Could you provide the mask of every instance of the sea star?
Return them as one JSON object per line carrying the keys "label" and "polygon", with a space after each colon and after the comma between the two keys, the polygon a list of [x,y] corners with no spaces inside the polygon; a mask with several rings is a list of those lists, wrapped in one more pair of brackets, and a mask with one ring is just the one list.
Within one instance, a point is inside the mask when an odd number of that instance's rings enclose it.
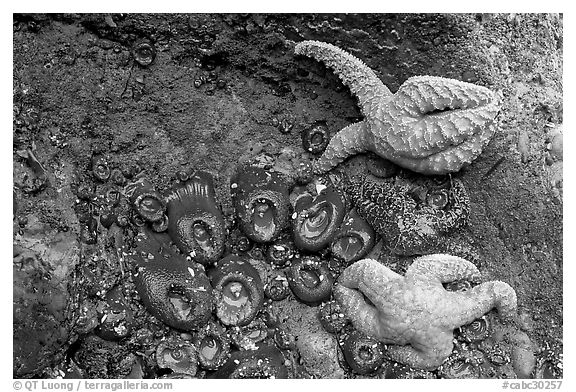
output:
{"label": "sea star", "polygon": [[458,179],[452,179],[448,195],[449,202],[444,209],[428,205],[419,205],[410,193],[412,188],[409,183],[402,182],[389,179],[373,181],[365,177],[356,177],[347,181],[346,191],[352,201],[356,206],[357,212],[380,234],[391,251],[400,255],[414,255],[449,249],[449,245],[445,233],[462,226],[468,222],[470,206],[469,198],[462,182]]}
{"label": "sea star", "polygon": [[391,359],[418,369],[433,369],[439,366],[451,353],[453,346],[453,330],[480,317],[495,307],[503,320],[507,321],[514,317],[517,305],[516,292],[507,284],[500,281],[484,282],[464,292],[451,292],[444,289],[442,283],[463,279],[474,281],[478,280],[480,276],[478,269],[470,262],[459,257],[445,254],[434,254],[418,257],[408,269],[404,277],[372,259],[361,260],[348,267],[340,276],[333,290],[334,296],[354,325],[360,331],[385,343],[395,345],[388,348],[388,355]]}
{"label": "sea star", "polygon": [[487,88],[452,79],[429,76],[414,76],[404,82],[396,93],[392,94],[371,69],[360,60],[331,44],[315,41],[303,41],[296,45],[294,53],[311,57],[323,62],[334,71],[358,98],[364,120],[345,127],[334,136],[323,154],[313,165],[315,174],[323,174],[351,156],[362,152],[371,151],[407,169],[426,174],[442,174],[458,171],[463,165],[471,163],[481,152],[495,132],[493,122],[499,109],[495,94]]}

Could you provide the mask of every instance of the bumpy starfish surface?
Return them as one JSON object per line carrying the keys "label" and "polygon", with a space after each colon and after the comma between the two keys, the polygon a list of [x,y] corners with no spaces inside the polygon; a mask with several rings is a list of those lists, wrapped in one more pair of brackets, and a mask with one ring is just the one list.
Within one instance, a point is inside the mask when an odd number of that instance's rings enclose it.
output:
{"label": "bumpy starfish surface", "polygon": [[462,182],[458,179],[453,179],[449,194],[451,202],[443,209],[426,205],[420,206],[410,194],[410,186],[387,179],[378,181],[372,181],[366,177],[355,177],[347,181],[346,191],[351,200],[356,206],[357,212],[380,234],[391,251],[400,255],[413,255],[447,250],[444,243],[445,233],[467,224],[470,208],[470,204],[467,192]]}
{"label": "bumpy starfish surface", "polygon": [[332,69],[357,97],[364,120],[347,126],[334,136],[323,154],[314,164],[314,173],[323,174],[354,154],[371,151],[407,169],[426,174],[442,174],[458,171],[464,165],[473,161],[487,144],[495,131],[493,121],[499,109],[496,96],[487,88],[451,79],[428,76],[411,77],[401,85],[396,93],[392,94],[371,69],[360,60],[331,44],[315,41],[303,41],[296,45],[295,54],[311,57],[323,62]]}
{"label": "bumpy starfish surface", "polygon": [[442,283],[463,279],[477,281],[480,275],[476,267],[467,260],[455,256],[443,254],[434,254],[416,258],[403,277],[373,259],[361,260],[351,265],[342,273],[333,289],[334,296],[341,305],[345,314],[351,318],[353,324],[358,330],[383,342],[391,345],[388,350],[388,354],[391,359],[418,369],[433,369],[439,366],[451,353],[453,346],[453,329],[472,322],[495,307],[503,321],[509,321],[516,314],[517,300],[515,292],[507,283],[499,281],[484,282],[465,292],[451,292],[444,289]]}

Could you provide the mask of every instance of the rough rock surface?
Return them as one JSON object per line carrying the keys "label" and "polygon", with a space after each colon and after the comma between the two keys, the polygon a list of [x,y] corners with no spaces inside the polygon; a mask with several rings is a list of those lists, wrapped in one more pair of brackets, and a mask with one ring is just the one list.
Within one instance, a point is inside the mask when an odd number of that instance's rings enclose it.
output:
{"label": "rough rock surface", "polygon": [[[137,321],[129,342],[110,346],[152,352],[155,340],[170,332],[142,309],[123,260],[112,250],[130,237],[131,228],[107,230],[89,218],[115,183],[94,181],[90,171],[92,153],[109,155],[111,168],[125,169],[135,162],[160,191],[168,189],[179,169],[202,169],[214,173],[217,197],[228,220],[232,217],[228,181],[238,161],[264,151],[276,157],[287,146],[304,157],[299,131],[315,121],[323,120],[333,133],[362,117],[354,98],[333,73],[314,60],[293,56],[294,43],[307,39],[330,42],[362,59],[394,93],[405,80],[414,75],[442,76],[486,86],[502,96],[502,109],[496,121],[497,133],[476,161],[458,174],[471,195],[470,224],[460,232],[480,254],[478,267],[486,280],[499,279],[515,288],[526,331],[537,350],[547,347],[562,347],[562,154],[558,154],[557,126],[563,122],[562,79],[563,47],[563,15],[525,14],[420,14],[398,15],[228,14],[224,15],[138,14],[68,14],[14,15],[13,36],[13,132],[15,248],[35,238],[50,249],[23,269],[15,251],[14,266],[14,373],[15,377],[52,376],[64,366],[65,353],[80,349],[79,362],[86,357],[90,343],[77,343],[78,336],[90,329],[90,319],[80,315],[80,302],[93,303],[115,285],[123,286]],[[123,367],[103,366],[98,377],[121,377],[131,368],[133,374],[149,373],[154,364],[146,356]],[[145,68],[134,62],[131,51],[139,39],[150,39],[157,53],[153,62]],[[35,191],[26,186],[37,173],[25,152],[31,149],[47,175],[47,187]],[[340,376],[333,362],[316,362],[306,371],[326,377]],[[286,316],[296,319],[317,309],[304,306]],[[73,256],[63,258],[51,241],[60,241]],[[363,167],[362,156],[343,164],[343,169]],[[406,261],[383,252],[380,257],[390,265]],[[98,200],[85,197],[87,183]],[[41,277],[47,265],[59,272]]]}

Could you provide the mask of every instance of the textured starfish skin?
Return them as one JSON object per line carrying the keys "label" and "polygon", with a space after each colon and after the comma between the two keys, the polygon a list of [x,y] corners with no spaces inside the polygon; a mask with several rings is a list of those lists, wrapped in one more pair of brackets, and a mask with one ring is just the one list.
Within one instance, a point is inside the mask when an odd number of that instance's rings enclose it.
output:
{"label": "textured starfish skin", "polygon": [[470,201],[463,183],[458,179],[452,179],[452,186],[450,190],[450,197],[452,201],[447,209],[438,209],[428,206],[418,206],[416,202],[409,194],[409,188],[387,180],[376,182],[370,180],[366,178],[354,178],[348,181],[346,191],[352,201],[356,206],[357,212],[380,234],[391,251],[400,255],[410,255],[423,254],[440,250],[443,245],[445,234],[467,223],[470,209]]}
{"label": "textured starfish skin", "polygon": [[463,165],[471,163],[481,152],[495,132],[493,122],[499,110],[496,96],[487,88],[452,79],[428,76],[411,77],[401,85],[396,93],[392,94],[371,69],[360,60],[331,44],[315,41],[303,41],[296,45],[295,54],[308,56],[323,62],[334,71],[358,99],[364,120],[346,127],[336,134],[331,140],[323,155],[313,164],[315,174],[323,174],[351,156],[362,152],[371,151],[407,169],[426,174],[444,174],[458,171]]}
{"label": "textured starfish skin", "polygon": [[361,260],[348,267],[340,276],[333,290],[334,296],[354,325],[358,330],[387,344],[395,344],[388,349],[388,354],[391,359],[418,369],[430,370],[439,366],[451,353],[453,346],[453,330],[478,318],[495,307],[504,321],[512,319],[516,313],[517,301],[515,291],[506,283],[499,281],[484,282],[465,292],[452,292],[445,290],[441,284],[461,279],[477,281],[480,275],[476,267],[467,260],[455,256],[443,254],[434,254],[416,258],[403,277],[372,259]]}

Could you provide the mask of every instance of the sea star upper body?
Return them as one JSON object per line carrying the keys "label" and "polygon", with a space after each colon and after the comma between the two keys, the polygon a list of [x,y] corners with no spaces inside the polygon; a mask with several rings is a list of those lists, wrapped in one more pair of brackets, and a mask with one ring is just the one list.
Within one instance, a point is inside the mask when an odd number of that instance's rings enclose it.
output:
{"label": "sea star upper body", "polygon": [[445,289],[441,284],[462,279],[476,281],[481,277],[478,270],[471,262],[456,256],[441,254],[434,254],[416,258],[403,277],[373,259],[360,260],[347,268],[340,276],[333,290],[334,296],[341,305],[345,314],[350,318],[356,329],[385,343],[394,345],[389,347],[388,354],[391,359],[418,369],[433,369],[439,366],[451,353],[453,346],[453,330],[475,320],[494,308],[505,321],[514,317],[517,305],[516,292],[506,283],[499,281],[484,282],[464,292],[452,292]]}
{"label": "sea star upper body", "polygon": [[346,189],[359,214],[380,234],[391,251],[400,255],[412,255],[430,253],[448,249],[445,242],[445,234],[467,223],[469,215],[470,205],[469,198],[462,182],[458,179],[452,179],[448,195],[449,203],[443,208],[419,203],[412,197],[409,185],[389,179],[374,181],[366,177],[356,177],[349,180]]}
{"label": "sea star upper body", "polygon": [[373,71],[360,60],[331,44],[315,41],[303,41],[296,45],[295,53],[311,57],[323,62],[335,72],[357,97],[364,120],[347,126],[334,136],[323,154],[313,165],[315,174],[323,174],[350,156],[363,152],[371,151],[407,169],[426,174],[442,174],[459,171],[462,166],[471,162],[479,155],[495,132],[493,121],[499,109],[495,94],[487,88],[452,79],[428,76],[411,77],[401,85],[395,95],[383,84]]}

